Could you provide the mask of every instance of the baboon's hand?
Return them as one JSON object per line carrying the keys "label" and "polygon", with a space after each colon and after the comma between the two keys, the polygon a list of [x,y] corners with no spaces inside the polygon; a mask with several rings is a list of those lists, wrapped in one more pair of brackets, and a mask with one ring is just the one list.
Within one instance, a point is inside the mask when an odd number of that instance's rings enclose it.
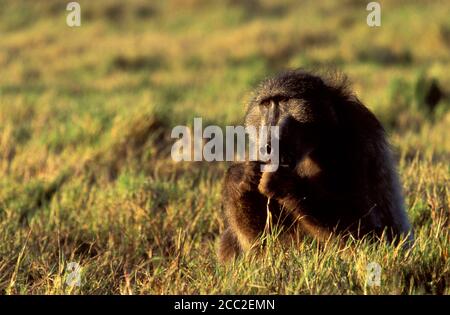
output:
{"label": "baboon's hand", "polygon": [[258,191],[258,185],[260,181],[262,175],[261,168],[261,162],[251,161],[250,162],[246,162],[244,168],[244,174],[243,174],[241,182],[239,184],[239,189],[241,192]]}
{"label": "baboon's hand", "polygon": [[264,195],[270,198],[278,199],[279,198],[284,198],[288,194],[294,190],[295,186],[295,176],[292,171],[292,170],[286,167],[280,167],[274,172],[264,172],[261,177],[258,187],[258,190]]}

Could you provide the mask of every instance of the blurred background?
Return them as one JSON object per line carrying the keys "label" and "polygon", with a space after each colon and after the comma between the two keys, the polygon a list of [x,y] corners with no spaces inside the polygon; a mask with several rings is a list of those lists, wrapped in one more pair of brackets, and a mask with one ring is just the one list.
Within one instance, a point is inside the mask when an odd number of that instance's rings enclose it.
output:
{"label": "blurred background", "polygon": [[[448,276],[436,276],[448,271],[448,234],[440,234],[448,225],[449,209],[450,113],[450,6],[448,1],[381,1],[381,27],[369,27],[366,22],[368,1],[284,1],[246,0],[94,1],[80,0],[81,27],[69,27],[66,23],[68,1],[0,1],[0,293],[301,293],[328,293],[327,288],[306,285],[299,280],[292,287],[283,280],[272,280],[253,286],[218,272],[214,256],[215,239],[223,227],[220,186],[226,163],[174,163],[170,158],[170,131],[174,125],[191,125],[194,117],[202,117],[204,124],[228,125],[241,123],[251,91],[259,81],[284,69],[302,67],[309,69],[337,69],[348,75],[358,96],[380,119],[386,128],[395,150],[404,187],[409,214],[419,235],[430,233],[443,238],[422,247],[431,264],[422,257],[410,265],[424,264],[411,289],[407,289],[410,282],[385,287],[386,292],[448,293]],[[68,261],[79,262],[91,279],[80,288],[68,288],[64,284],[64,269]],[[345,290],[338,286],[328,292],[359,293],[364,291],[357,285]],[[193,267],[205,273],[192,272]]]}

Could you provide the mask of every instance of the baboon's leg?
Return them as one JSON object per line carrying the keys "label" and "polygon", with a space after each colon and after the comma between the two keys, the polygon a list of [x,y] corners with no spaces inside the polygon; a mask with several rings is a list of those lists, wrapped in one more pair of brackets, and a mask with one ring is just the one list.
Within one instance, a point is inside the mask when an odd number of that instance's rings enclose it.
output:
{"label": "baboon's leg", "polygon": [[262,195],[258,190],[258,185],[261,174],[260,169],[260,163],[254,162],[248,162],[244,163],[237,163],[230,167],[226,174],[223,194],[224,204],[230,231],[238,242],[239,246],[242,250],[248,250],[263,232],[266,220],[266,212],[267,198]]}
{"label": "baboon's leg", "polygon": [[227,228],[222,235],[220,240],[218,253],[219,259],[219,261],[224,262],[228,261],[232,259],[238,255],[241,251],[241,249],[238,241],[232,230],[229,228]]}

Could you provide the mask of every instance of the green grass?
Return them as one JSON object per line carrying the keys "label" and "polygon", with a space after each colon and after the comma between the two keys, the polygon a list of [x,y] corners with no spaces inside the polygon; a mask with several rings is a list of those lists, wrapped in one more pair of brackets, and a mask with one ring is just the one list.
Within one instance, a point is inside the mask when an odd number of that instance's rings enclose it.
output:
{"label": "green grass", "polygon": [[[366,1],[346,1],[345,5],[329,1],[282,1],[276,4],[266,1],[225,1],[181,0],[148,2],[135,0],[122,4],[118,1],[81,1],[82,27],[70,29],[65,23],[65,1],[0,1],[0,188],[0,292],[4,294],[130,294],[216,294],[220,293],[291,294],[450,294],[449,232],[450,130],[450,36],[449,6],[440,1],[382,1],[382,28],[369,28],[366,24]],[[333,65],[348,74],[360,99],[378,115],[387,129],[396,154],[408,210],[416,235],[415,245],[405,253],[391,246],[358,241],[346,255],[338,253],[337,245],[331,242],[323,248],[308,238],[296,248],[283,248],[269,235],[270,242],[259,258],[244,257],[228,267],[218,264],[215,252],[217,237],[224,228],[221,200],[221,180],[226,169],[227,163],[174,163],[170,157],[172,126],[191,123],[194,116],[221,126],[241,123],[250,91],[262,78],[291,67],[327,68]],[[432,113],[425,109],[422,96],[433,78],[447,94]],[[80,288],[65,285],[66,267],[71,261],[82,265],[82,280]],[[366,265],[373,260],[382,266],[381,287],[370,287],[366,280]]]}

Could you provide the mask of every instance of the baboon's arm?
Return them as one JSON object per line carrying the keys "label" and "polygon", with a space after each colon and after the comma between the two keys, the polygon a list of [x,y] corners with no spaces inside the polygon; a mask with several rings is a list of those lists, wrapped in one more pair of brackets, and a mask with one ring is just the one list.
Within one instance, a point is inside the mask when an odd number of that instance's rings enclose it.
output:
{"label": "baboon's arm", "polygon": [[227,220],[230,226],[230,230],[234,233],[242,249],[248,249],[264,230],[266,218],[266,208],[267,198],[258,191],[258,184],[261,176],[260,167],[260,163],[254,162],[248,162],[244,163],[236,163],[229,168],[226,175],[223,193],[224,204]]}
{"label": "baboon's arm", "polygon": [[292,171],[286,168],[280,167],[276,172],[268,173],[263,173],[258,188],[261,193],[267,197],[275,199],[279,204],[290,212],[301,227],[306,232],[321,240],[327,240],[333,232],[333,229],[318,221],[312,213],[311,209],[317,209],[321,207],[317,193],[306,180],[292,174]]}

